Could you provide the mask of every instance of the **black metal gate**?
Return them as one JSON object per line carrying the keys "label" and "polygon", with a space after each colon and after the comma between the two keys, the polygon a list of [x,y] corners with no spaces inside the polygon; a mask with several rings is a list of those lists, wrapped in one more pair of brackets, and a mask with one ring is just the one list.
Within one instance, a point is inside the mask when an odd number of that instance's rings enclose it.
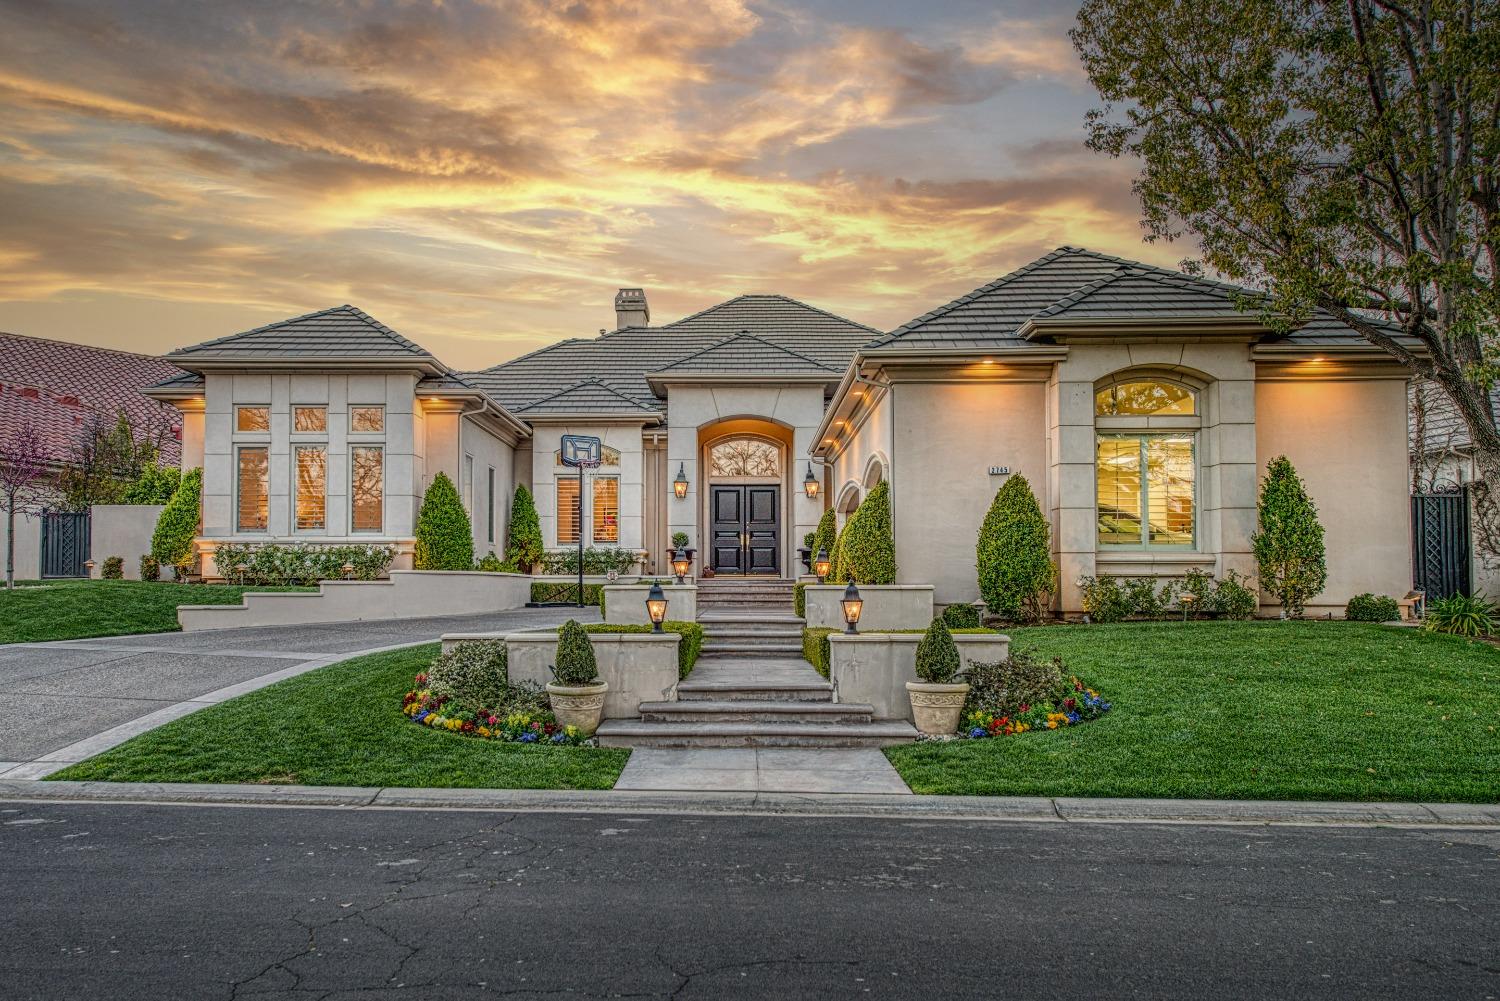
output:
{"label": "black metal gate", "polygon": [[1427,600],[1471,593],[1471,543],[1467,493],[1416,494],[1411,497],[1414,587],[1424,592]]}
{"label": "black metal gate", "polygon": [[89,512],[46,512],[43,516],[41,542],[41,574],[43,578],[87,577],[85,563],[89,558],[91,535],[90,516]]}

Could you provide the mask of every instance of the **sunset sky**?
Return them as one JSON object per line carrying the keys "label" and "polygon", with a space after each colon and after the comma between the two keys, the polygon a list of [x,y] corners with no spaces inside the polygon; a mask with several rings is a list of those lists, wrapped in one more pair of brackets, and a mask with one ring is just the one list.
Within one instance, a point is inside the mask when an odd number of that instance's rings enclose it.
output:
{"label": "sunset sky", "polygon": [[1188,251],[1142,243],[1128,166],[1083,148],[1083,113],[1095,103],[1066,36],[1073,6],[1044,0],[806,0],[797,4],[722,0],[453,0],[0,2],[0,329],[154,353],[343,302],[355,303],[461,369],[487,366],[564,337],[589,336],[611,323],[615,288],[645,286],[657,324],[745,291],[778,291],[886,330],[1065,242],[1171,266]]}

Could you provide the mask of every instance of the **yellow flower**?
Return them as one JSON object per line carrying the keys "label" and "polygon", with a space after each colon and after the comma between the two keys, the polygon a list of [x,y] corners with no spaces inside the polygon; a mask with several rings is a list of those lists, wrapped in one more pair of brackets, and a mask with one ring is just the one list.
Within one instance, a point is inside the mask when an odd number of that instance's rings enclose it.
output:
{"label": "yellow flower", "polygon": [[1048,720],[1047,725],[1048,729],[1052,729],[1054,730],[1058,727],[1058,723],[1054,720]]}

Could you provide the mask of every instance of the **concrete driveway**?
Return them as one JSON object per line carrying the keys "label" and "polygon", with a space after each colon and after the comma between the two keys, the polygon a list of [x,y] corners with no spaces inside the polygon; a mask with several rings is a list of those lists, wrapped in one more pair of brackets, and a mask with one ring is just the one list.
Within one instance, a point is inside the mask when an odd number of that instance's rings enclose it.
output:
{"label": "concrete driveway", "polygon": [[350,656],[436,640],[445,632],[519,630],[556,626],[571,617],[587,622],[598,621],[598,609],[544,608],[458,616],[152,634],[45,643],[0,645],[0,689],[8,694],[0,705],[0,778],[37,778],[114,746],[133,736],[208,705]]}

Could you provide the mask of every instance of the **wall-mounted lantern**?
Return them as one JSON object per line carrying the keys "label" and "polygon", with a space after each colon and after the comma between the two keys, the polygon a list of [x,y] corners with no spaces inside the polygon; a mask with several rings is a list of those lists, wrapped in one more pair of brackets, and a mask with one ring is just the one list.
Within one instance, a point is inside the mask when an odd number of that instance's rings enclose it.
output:
{"label": "wall-mounted lantern", "polygon": [[653,582],[646,600],[647,611],[655,633],[663,633],[662,623],[665,619],[668,602],[661,587],[659,582]]}
{"label": "wall-mounted lantern", "polygon": [[805,493],[808,498],[817,498],[820,487],[820,482],[815,476],[810,462],[809,462],[806,476],[803,483]]}
{"label": "wall-mounted lantern", "polygon": [[679,471],[673,482],[674,495],[679,499],[685,499],[688,489],[688,482],[685,472],[685,463],[680,463],[679,467]]}
{"label": "wall-mounted lantern", "polygon": [[813,561],[813,572],[817,577],[820,584],[825,583],[826,579],[830,572],[830,559],[826,548],[820,548]]}
{"label": "wall-mounted lantern", "polygon": [[861,616],[863,601],[855,582],[851,580],[848,585],[841,601],[842,609],[847,625],[846,634],[857,634],[857,625]]}

